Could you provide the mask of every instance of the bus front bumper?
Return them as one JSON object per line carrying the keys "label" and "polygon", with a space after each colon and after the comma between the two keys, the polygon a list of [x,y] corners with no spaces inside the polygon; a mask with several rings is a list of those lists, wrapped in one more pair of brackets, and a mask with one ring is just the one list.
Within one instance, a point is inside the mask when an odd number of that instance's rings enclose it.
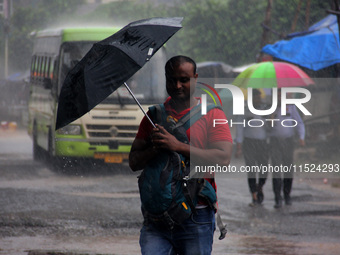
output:
{"label": "bus front bumper", "polygon": [[90,159],[90,158],[102,160],[106,163],[123,163],[123,161],[127,161],[128,157],[131,147],[130,145],[121,145],[116,148],[118,149],[109,149],[107,145],[97,145],[93,146],[88,142],[83,142],[65,141],[57,139],[55,148],[56,156],[61,157],[70,157],[85,158]]}

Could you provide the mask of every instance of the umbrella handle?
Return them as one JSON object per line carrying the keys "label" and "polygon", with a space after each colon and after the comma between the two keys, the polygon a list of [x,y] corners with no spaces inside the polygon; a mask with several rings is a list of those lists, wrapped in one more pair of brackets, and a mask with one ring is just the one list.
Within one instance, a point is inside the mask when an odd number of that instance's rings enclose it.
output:
{"label": "umbrella handle", "polygon": [[138,100],[133,93],[125,81],[124,84],[127,89],[137,104],[147,118],[154,128],[156,128],[155,124],[153,122],[144,110]]}

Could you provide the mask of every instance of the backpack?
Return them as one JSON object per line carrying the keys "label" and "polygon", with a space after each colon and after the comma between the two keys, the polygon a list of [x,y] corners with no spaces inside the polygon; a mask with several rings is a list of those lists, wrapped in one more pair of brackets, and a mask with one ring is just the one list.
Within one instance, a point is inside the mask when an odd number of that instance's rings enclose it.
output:
{"label": "backpack", "polygon": [[[179,225],[196,212],[195,208],[199,199],[204,201],[212,208],[216,209],[216,205],[217,199],[215,190],[209,182],[202,178],[190,178],[190,162],[182,155],[178,153],[164,150],[158,153],[157,157],[150,161],[139,176],[138,183],[143,214],[146,225],[150,221],[159,226],[163,226],[172,229],[175,225]],[[196,106],[189,112],[176,122],[173,118],[166,113],[164,103],[150,107],[149,111],[154,121],[161,125],[181,142],[189,144],[188,138],[185,131],[201,117],[200,110],[200,106]],[[207,112],[216,106],[208,105]]]}

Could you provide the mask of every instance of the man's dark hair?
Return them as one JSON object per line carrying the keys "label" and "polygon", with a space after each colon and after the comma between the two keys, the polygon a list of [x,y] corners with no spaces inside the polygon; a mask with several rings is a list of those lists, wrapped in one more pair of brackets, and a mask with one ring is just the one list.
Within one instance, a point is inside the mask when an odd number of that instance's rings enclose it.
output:
{"label": "man's dark hair", "polygon": [[187,62],[192,64],[194,68],[194,74],[196,74],[196,68],[197,70],[196,62],[192,59],[189,57],[181,55],[180,55],[172,57],[168,60],[165,66],[165,73],[168,73],[174,70],[174,68],[179,66],[179,65]]}

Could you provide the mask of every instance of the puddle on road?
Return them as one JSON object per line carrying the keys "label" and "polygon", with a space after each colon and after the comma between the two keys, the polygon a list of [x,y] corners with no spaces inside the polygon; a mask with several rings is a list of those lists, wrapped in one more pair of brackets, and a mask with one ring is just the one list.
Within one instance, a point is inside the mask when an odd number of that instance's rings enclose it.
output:
{"label": "puddle on road", "polygon": [[24,237],[11,237],[3,239],[0,239],[0,255],[27,255],[29,251],[58,251],[58,254],[70,253],[75,254],[114,254],[129,255],[140,254],[140,251],[138,241],[139,236],[114,236],[110,237],[106,236],[102,237],[73,237],[61,238],[63,237],[56,238],[40,236],[28,236]]}
{"label": "puddle on road", "polygon": [[307,242],[295,242],[289,241],[279,240],[274,237],[258,236],[260,237],[251,236],[233,235],[229,234],[223,241],[219,241],[218,239],[214,240],[214,247],[213,254],[218,255],[226,254],[243,255],[249,254],[254,255],[322,255],[338,255],[340,248],[340,243],[329,243]]}

